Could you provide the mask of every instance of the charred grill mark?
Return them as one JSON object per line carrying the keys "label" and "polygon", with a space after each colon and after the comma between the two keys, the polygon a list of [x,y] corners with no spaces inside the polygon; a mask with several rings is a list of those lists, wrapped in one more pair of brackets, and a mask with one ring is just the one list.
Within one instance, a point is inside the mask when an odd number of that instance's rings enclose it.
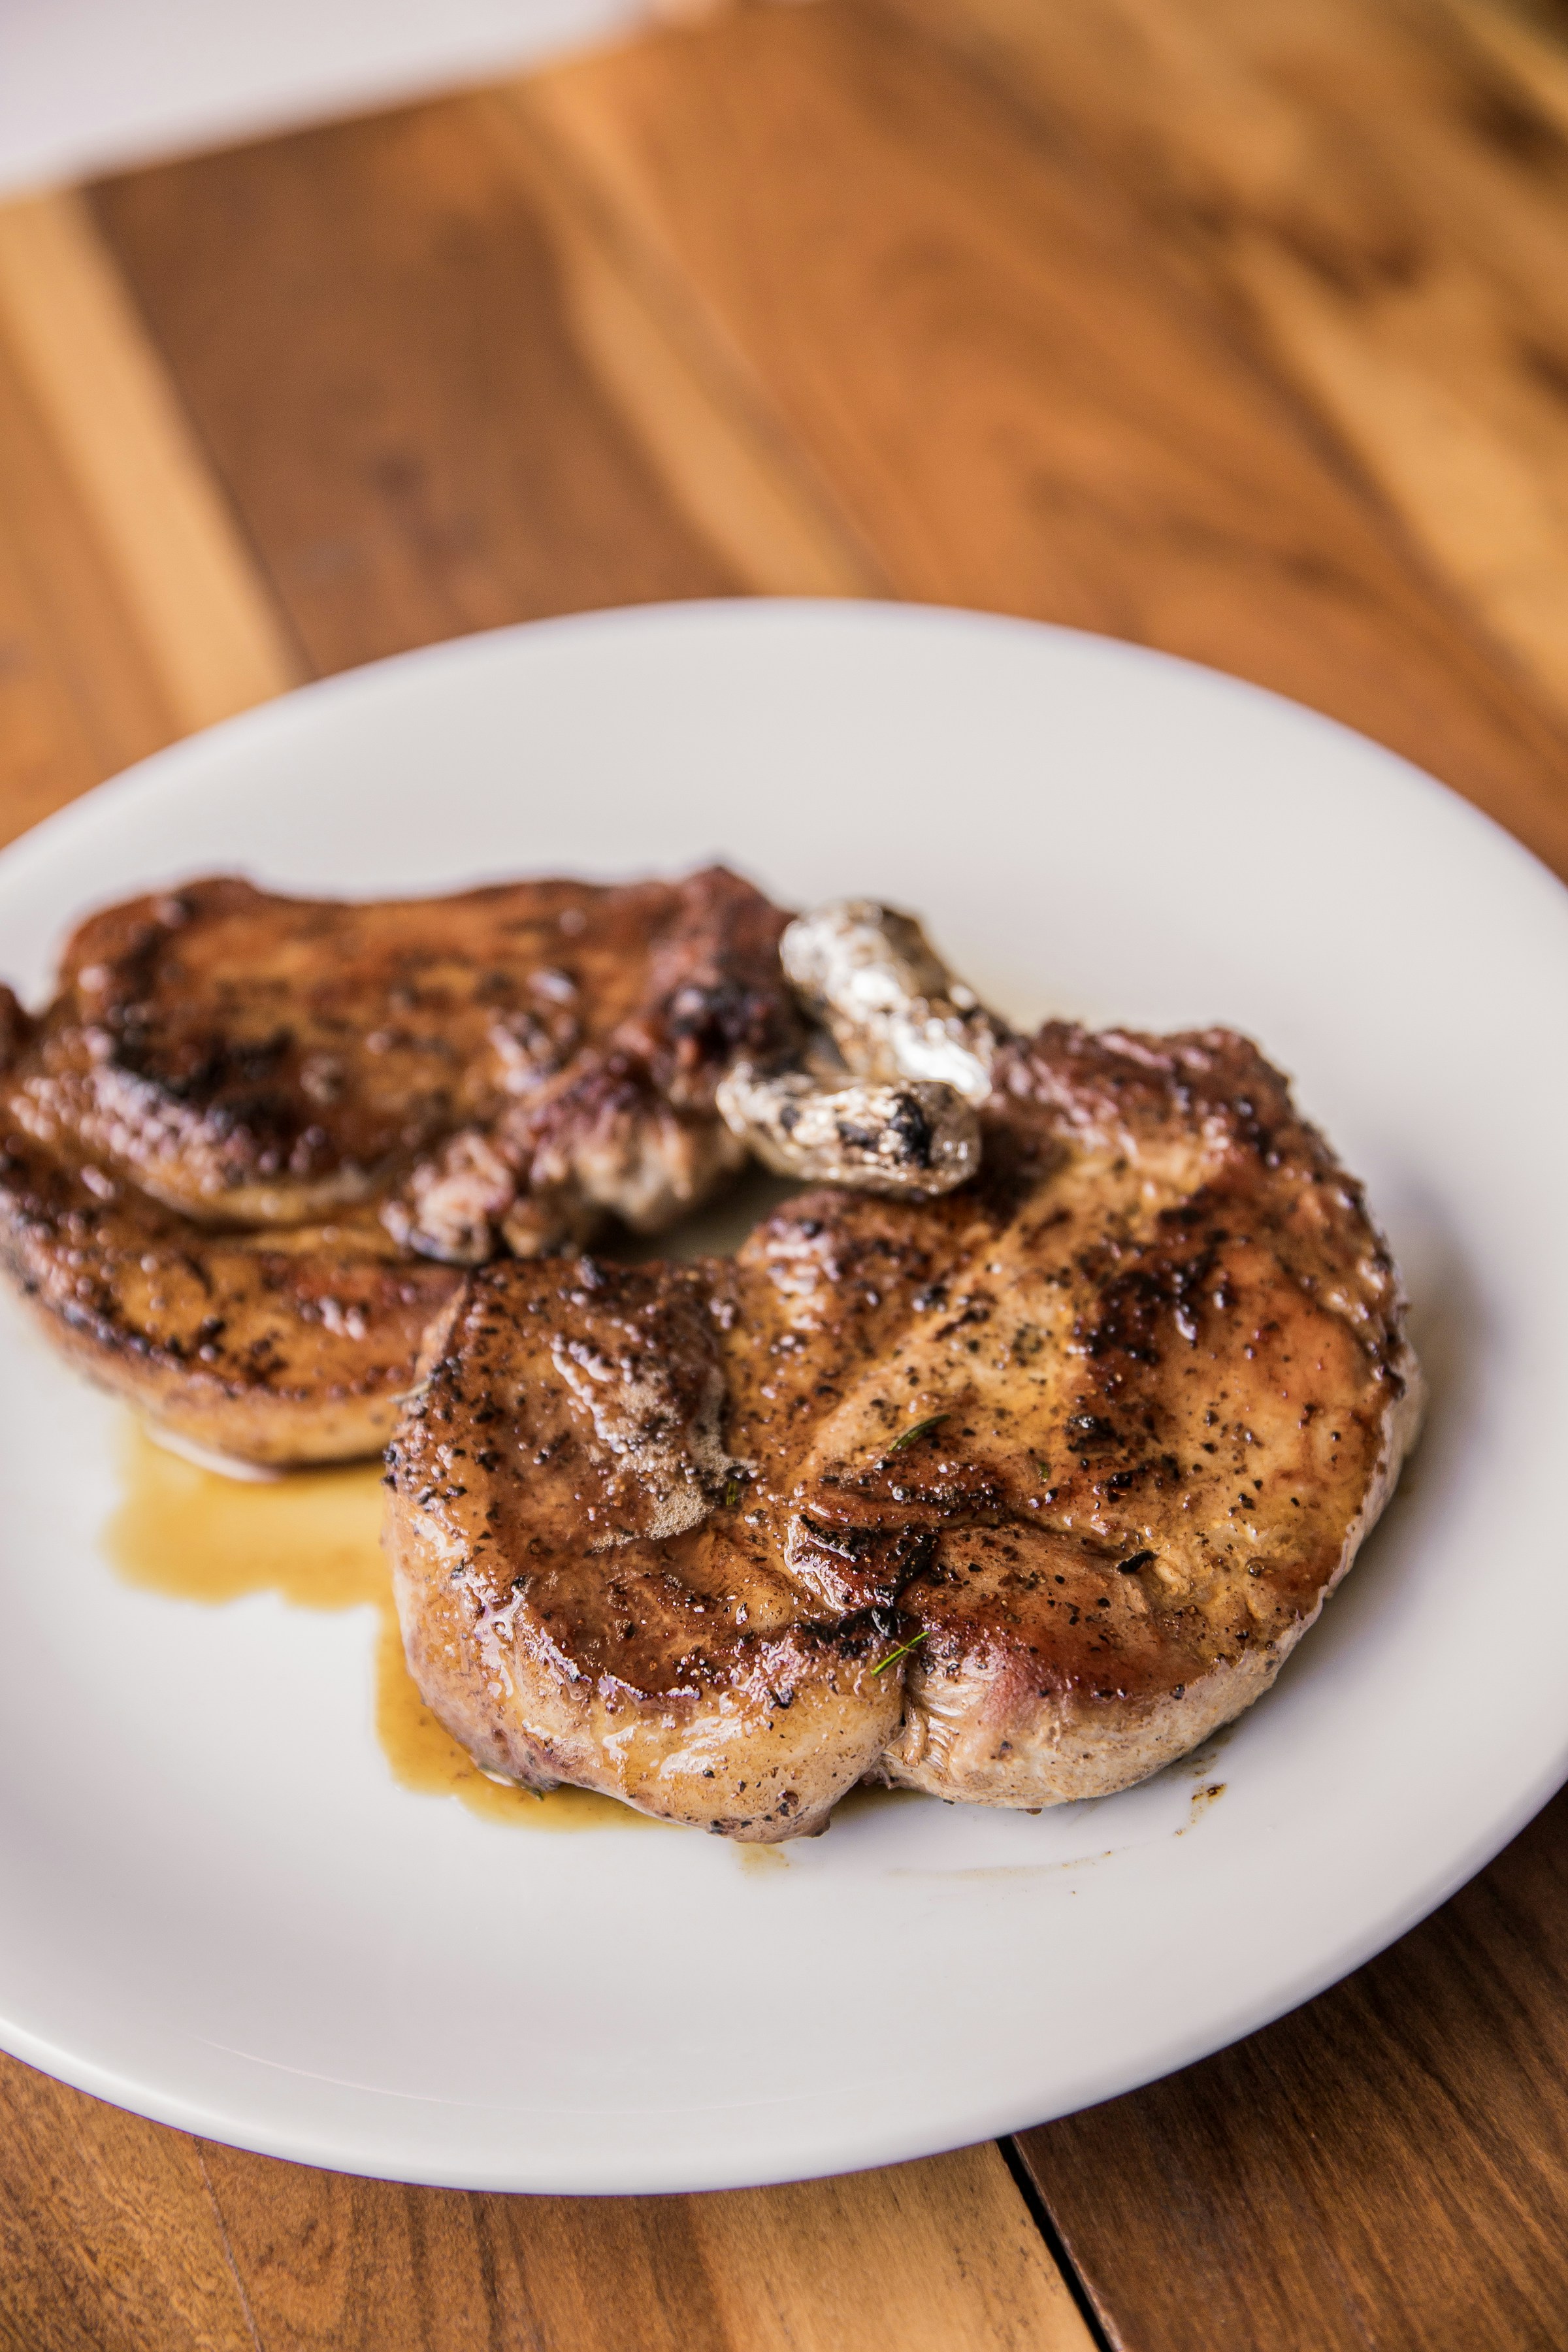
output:
{"label": "charred grill mark", "polygon": [[1208,1245],[1183,1255],[1168,1245],[1085,1253],[1079,1262],[1080,1272],[1093,1294],[1093,1304],[1075,1317],[1071,1341],[1093,1362],[1119,1359],[1153,1370],[1160,1365],[1171,1331],[1189,1348],[1197,1345],[1205,1303],[1223,1315],[1235,1302],[1223,1272],[1215,1283],[1216,1251]]}

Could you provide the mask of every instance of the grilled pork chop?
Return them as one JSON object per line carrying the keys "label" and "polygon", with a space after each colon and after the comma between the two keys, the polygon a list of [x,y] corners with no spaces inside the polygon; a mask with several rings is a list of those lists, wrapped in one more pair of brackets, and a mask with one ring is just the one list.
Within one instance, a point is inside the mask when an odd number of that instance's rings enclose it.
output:
{"label": "grilled pork chop", "polygon": [[521,882],[440,899],[353,905],[277,898],[234,879],[207,880],[93,916],[68,943],[55,1003],[34,1024],[0,991],[0,1260],[74,1361],[186,1440],[243,1460],[276,1465],[378,1452],[413,1377],[423,1329],[457,1286],[446,1265],[582,1239],[608,1211],[652,1231],[704,1196],[744,1155],[713,1105],[716,1086],[738,1056],[766,1064],[794,1051],[801,1030],[776,955],[784,916],[743,881],[715,868],[675,883]]}
{"label": "grilled pork chop", "polygon": [[715,1086],[740,1053],[763,1062],[789,1053],[801,1034],[776,952],[785,917],[750,886],[718,867],[676,882],[601,887],[569,881],[521,881],[446,898],[361,904],[288,898],[224,877],[110,908],[84,922],[66,948],[58,997],[12,1069],[10,1114],[37,1141],[67,1148],[203,1223],[308,1224],[416,1178],[398,1235],[429,1255],[478,1260],[514,1207],[533,1217],[514,1242],[526,1248],[552,1223],[563,1232],[606,1209],[647,1232],[690,1205],[742,1157],[713,1106]]}
{"label": "grilled pork chop", "polygon": [[373,1215],[351,1213],[324,1226],[235,1231],[201,1226],[96,1171],[73,1168],[16,1132],[0,1137],[0,1259],[45,1332],[77,1367],[189,1445],[240,1462],[271,1465],[342,1460],[374,1454],[384,1447],[413,1375],[424,1333],[462,1279],[457,1268],[406,1257]]}
{"label": "grilled pork chop", "polygon": [[390,1541],[407,1657],[428,1703],[487,1769],[540,1789],[567,1780],[737,1838],[769,1843],[822,1828],[837,1798],[867,1773],[953,1799],[1028,1808],[1117,1790],[1183,1753],[1260,1696],[1345,1570],[1391,1489],[1420,1410],[1396,1276],[1359,1192],[1254,1047],[1224,1031],[1158,1039],[1049,1024],[1036,1039],[997,1044],[977,1180],[924,1203],[830,1190],[800,1196],[752,1234],[735,1259],[680,1266],[498,1263],[472,1275],[431,1338],[425,1378],[391,1448]]}

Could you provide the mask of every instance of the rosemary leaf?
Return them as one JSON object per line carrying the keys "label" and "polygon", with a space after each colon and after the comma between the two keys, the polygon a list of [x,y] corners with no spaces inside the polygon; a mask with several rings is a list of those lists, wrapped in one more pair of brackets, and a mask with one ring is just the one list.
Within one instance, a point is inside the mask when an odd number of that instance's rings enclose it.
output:
{"label": "rosemary leaf", "polygon": [[891,1653],[872,1670],[874,1675],[879,1675],[908,1654],[927,1638],[927,1630],[922,1630],[909,1641]]}
{"label": "rosemary leaf", "polygon": [[883,1459],[908,1447],[928,1432],[950,1417],[946,1412],[939,1412],[921,1420],[900,1434],[889,1446]]}

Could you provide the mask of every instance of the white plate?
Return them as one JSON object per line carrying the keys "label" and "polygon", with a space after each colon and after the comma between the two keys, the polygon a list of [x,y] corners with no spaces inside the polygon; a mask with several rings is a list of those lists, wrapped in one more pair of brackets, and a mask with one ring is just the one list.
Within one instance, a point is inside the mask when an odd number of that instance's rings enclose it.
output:
{"label": "white plate", "polygon": [[618,876],[724,855],[789,900],[863,890],[922,908],[957,966],[1018,1018],[1058,1009],[1158,1027],[1225,1020],[1259,1036],[1370,1188],[1407,1272],[1435,1402],[1411,1482],[1321,1625],[1209,1769],[1226,1793],[1204,1804],[1191,1768],[1111,1800],[1029,1819],[911,1801],[857,1812],[763,1871],[716,1839],[632,1830],[531,1836],[394,1785],[369,1728],[372,1615],[302,1615],[263,1595],[210,1612],[128,1589],[104,1560],[99,1533],[115,1500],[114,1415],[7,1318],[0,1330],[0,2042],[85,2090],[203,2134],[313,2164],[458,2187],[630,2192],[759,2183],[912,2157],[1052,2117],[1186,2063],[1296,2004],[1394,1938],[1486,1861],[1568,1774],[1568,1591],[1558,1463],[1568,1414],[1568,1149],[1559,1024],[1568,994],[1568,899],[1541,867],[1461,803],[1371,743],[1258,690],[1129,646],[994,618],[869,606],[747,604],[609,614],[500,633],[332,680],[172,751],[56,817],[0,858],[4,966],[37,992],[67,921],[137,887],[233,866],[279,886],[374,895],[539,869]]}

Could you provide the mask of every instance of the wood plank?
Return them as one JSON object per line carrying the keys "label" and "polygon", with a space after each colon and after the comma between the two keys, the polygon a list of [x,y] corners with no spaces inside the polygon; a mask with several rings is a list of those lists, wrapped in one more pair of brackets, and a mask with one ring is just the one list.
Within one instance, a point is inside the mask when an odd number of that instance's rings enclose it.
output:
{"label": "wood plank", "polygon": [[258,2352],[258,2341],[227,2253],[196,2142],[64,2087],[0,2054],[0,2345],[7,2352]]}
{"label": "wood plank", "polygon": [[0,840],[7,840],[104,776],[173,739],[177,726],[119,591],[21,374],[0,320]]}
{"label": "wood plank", "polygon": [[955,68],[947,49],[861,0],[825,8],[758,10],[532,79],[518,96],[592,175],[630,236],[642,236],[706,307],[715,333],[740,351],[900,593],[1074,621],[1215,662],[1343,717],[1441,773],[1568,869],[1568,766],[1557,725],[1412,557],[1403,533],[1295,397],[1250,362],[1235,320],[1178,282],[1107,174],[1065,134],[1047,141],[1013,99]]}
{"label": "wood plank", "polygon": [[259,579],[137,319],[79,200],[64,195],[0,207],[0,840],[11,838],[76,794],[186,731],[279,690],[299,673],[283,623]]}
{"label": "wood plank", "polygon": [[1090,2352],[1089,2334],[996,2148],[984,2146],[917,2165],[782,2189],[690,2200],[698,2246],[734,2352]]}
{"label": "wood plank", "polygon": [[735,592],[745,583],[677,504],[575,339],[556,250],[510,147],[499,143],[481,102],[461,100],[315,131],[129,176],[98,191],[97,213],[313,667],[324,671],[480,627],[597,604]]}
{"label": "wood plank", "polygon": [[73,2092],[9,2058],[0,2057],[0,2346],[21,2352],[242,2351],[471,2352],[501,2342],[545,2352],[1088,2352],[1090,2338],[996,2150],[990,2147],[845,2179],[712,2197],[584,2200],[465,2195],[367,2181],[279,2163],[169,2131]]}
{"label": "wood plank", "polygon": [[1568,23],[1558,11],[1554,32],[1549,5],[1541,11],[1506,0],[1438,0],[1458,21],[1468,39],[1481,49],[1524,96],[1529,106],[1568,136]]}
{"label": "wood plank", "polygon": [[79,196],[60,194],[0,207],[0,312],[15,367],[47,427],[59,468],[69,479],[173,726],[181,734],[233,714],[297,682],[301,667],[143,332]]}
{"label": "wood plank", "polygon": [[1479,1],[1332,0],[1113,0],[1091,11],[1043,10],[1018,0],[905,0],[951,39],[968,27],[977,58],[1059,136],[1067,127],[1131,193],[1157,245],[1238,297],[1296,381],[1342,434],[1431,562],[1558,706],[1568,709],[1568,62],[1500,6]]}
{"label": "wood plank", "polygon": [[522,2344],[544,2352],[1087,2352],[1091,2340],[995,2148],[986,2147],[847,2179],[707,2197],[574,2199],[456,2195],[344,2179],[209,2146],[205,2155],[261,2344],[278,2352],[476,2352],[480,2344]]}
{"label": "wood plank", "polygon": [[887,583],[839,504],[789,437],[763,385],[731,345],[721,346],[679,277],[633,238],[544,126],[500,97],[481,104],[484,119],[551,234],[574,335],[591,368],[679,507],[752,591],[779,594],[851,595],[886,593]]}
{"label": "wood plank", "polygon": [[1489,1870],[1424,1926],[1336,1990],[1239,2045],[1164,2083],[1024,2137],[1019,2146],[1116,2344],[1145,2352],[1321,2352],[1324,2346],[1372,2346],[1379,2352],[1562,2352],[1568,2327],[1568,1793],[1559,1797]]}

